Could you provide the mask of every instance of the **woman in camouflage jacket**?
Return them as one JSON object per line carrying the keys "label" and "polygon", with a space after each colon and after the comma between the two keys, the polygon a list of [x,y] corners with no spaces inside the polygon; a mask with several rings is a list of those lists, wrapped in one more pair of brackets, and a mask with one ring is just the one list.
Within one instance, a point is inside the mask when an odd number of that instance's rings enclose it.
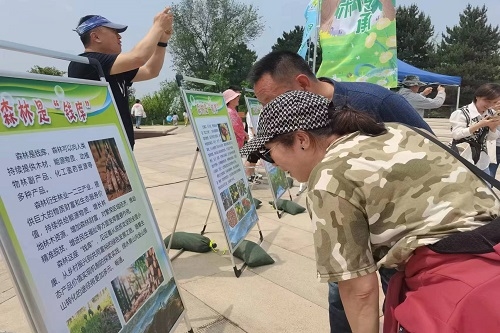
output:
{"label": "woman in camouflage jacket", "polygon": [[[257,136],[243,147],[242,154],[257,152],[261,158],[278,166],[289,173],[300,182],[308,181],[307,206],[313,226],[318,278],[322,281],[337,282],[348,320],[353,332],[379,332],[379,287],[376,272],[379,267],[397,268],[401,273],[391,279],[386,307],[384,332],[434,332],[490,332],[499,327],[499,315],[495,312],[500,306],[500,265],[499,226],[492,228],[500,209],[500,201],[485,182],[476,176],[453,155],[406,126],[394,123],[376,123],[369,115],[350,109],[348,105],[331,105],[329,100],[305,91],[290,91],[279,96],[264,107],[260,117]],[[470,237],[464,243],[462,236]]]}

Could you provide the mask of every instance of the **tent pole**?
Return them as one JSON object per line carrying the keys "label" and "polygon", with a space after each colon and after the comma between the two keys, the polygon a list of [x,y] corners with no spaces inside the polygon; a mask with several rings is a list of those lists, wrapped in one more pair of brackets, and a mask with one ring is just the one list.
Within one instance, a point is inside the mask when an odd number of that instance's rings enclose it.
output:
{"label": "tent pole", "polygon": [[460,109],[459,108],[459,106],[460,96],[461,88],[462,87],[458,86],[458,90],[456,104],[456,110]]}

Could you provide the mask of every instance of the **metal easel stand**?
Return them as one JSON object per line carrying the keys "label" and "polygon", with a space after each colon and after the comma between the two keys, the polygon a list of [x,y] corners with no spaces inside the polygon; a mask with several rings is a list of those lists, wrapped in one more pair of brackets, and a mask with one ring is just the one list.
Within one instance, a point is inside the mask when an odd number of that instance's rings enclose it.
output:
{"label": "metal easel stand", "polygon": [[[234,256],[232,252],[230,252],[231,256],[230,254],[231,261],[235,275],[238,279],[240,277],[242,273],[246,268],[248,266],[246,262],[243,263],[241,267],[242,268],[238,268],[234,260]],[[260,246],[263,242],[264,239],[263,236],[262,230],[261,230],[259,222],[255,223],[257,224],[259,235],[259,241],[257,244]],[[228,243],[228,248],[230,248],[229,245]]]}
{"label": "metal easel stand", "polygon": [[[230,252],[230,256],[234,272],[236,277],[239,278],[244,270],[246,269],[247,265],[248,264],[244,262],[241,268],[238,268],[234,260],[234,256],[232,252]],[[259,240],[258,245],[260,246],[262,243],[264,239],[263,235],[259,222],[256,222],[259,234]],[[257,184],[253,182],[249,182],[250,191],[251,190],[252,190],[254,185],[256,185]],[[248,167],[244,165],[244,169],[251,168],[255,171],[257,170],[257,166],[249,167]],[[230,248],[229,245],[228,243],[228,248]]]}
{"label": "metal easel stand", "polygon": [[[203,228],[200,234],[203,235],[205,232],[208,221],[213,205],[213,199],[208,199],[186,196],[192,176],[199,152],[199,148],[197,146],[196,151],[193,159],[184,191],[181,200],[178,210],[174,225],[169,242],[167,249],[167,254],[171,247],[172,241],[180,216],[183,206],[184,202],[186,198],[195,198],[203,200],[210,200],[211,202],[210,208],[207,215]],[[184,249],[182,249],[169,259],[172,261],[178,257],[178,256],[184,252]]]}
{"label": "metal easel stand", "polygon": [[[196,152],[193,159],[184,191],[181,200],[178,210],[174,225],[169,242],[167,249],[167,255],[169,251],[170,251],[173,237],[178,223],[185,199],[187,198],[186,193],[187,193],[197,159],[200,152],[199,147],[197,147]],[[206,84],[211,85],[215,85],[215,82],[211,81],[184,76],[181,74],[176,74],[176,82],[179,88],[182,90],[182,86],[184,81]],[[211,200],[211,205],[208,213],[202,230],[200,234],[203,235],[205,232],[208,221],[211,211],[213,207],[213,200]],[[172,261],[185,251],[182,249],[169,259]],[[209,200],[211,199],[203,199],[204,200]],[[195,198],[194,196],[189,198]]]}
{"label": "metal easel stand", "polygon": [[299,190],[297,194],[295,195],[297,196],[301,195],[307,188],[307,185],[304,183],[300,183],[299,188]]}

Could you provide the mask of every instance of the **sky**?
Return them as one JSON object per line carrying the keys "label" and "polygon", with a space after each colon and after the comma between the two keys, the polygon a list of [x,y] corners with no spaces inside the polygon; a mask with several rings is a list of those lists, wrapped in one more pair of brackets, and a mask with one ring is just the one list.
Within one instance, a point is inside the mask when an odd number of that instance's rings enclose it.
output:
{"label": "sky", "polygon": [[[181,2],[176,0],[166,2],[155,0],[139,1],[135,0],[0,0],[0,7],[3,14],[0,23],[0,40],[9,41],[71,54],[83,53],[83,47],[74,29],[80,17],[89,14],[99,14],[114,22],[129,25],[128,30],[122,34],[123,52],[129,51],[147,32],[152,25],[153,17],[166,6]],[[304,25],[304,12],[309,0],[235,0],[255,6],[265,25],[265,31],[248,46],[257,52],[259,58],[271,51],[271,47],[282,34],[293,29],[295,25]],[[458,24],[459,14],[463,12],[468,3],[479,6],[485,5],[488,9],[488,22],[495,26],[500,25],[500,17],[494,14],[500,13],[500,0],[494,0],[396,0],[398,5],[408,6],[416,2],[421,11],[430,16],[436,35],[440,36],[448,28]],[[64,61],[0,49],[0,70],[25,72],[35,65],[44,66],[53,66],[66,72],[68,62]],[[134,84],[138,97],[158,90],[161,82],[167,79],[172,80],[175,76],[169,54],[158,78],[148,81]]]}

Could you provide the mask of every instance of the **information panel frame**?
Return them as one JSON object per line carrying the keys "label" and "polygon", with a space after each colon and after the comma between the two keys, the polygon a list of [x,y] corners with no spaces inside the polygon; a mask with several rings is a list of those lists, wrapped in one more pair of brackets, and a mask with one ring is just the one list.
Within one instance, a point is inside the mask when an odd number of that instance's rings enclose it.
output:
{"label": "information panel frame", "polygon": [[[168,321],[168,332],[174,331],[183,318],[191,331],[185,304],[176,281],[150,201],[129,144],[109,85],[102,81],[92,81],[35,74],[0,71],[0,152],[3,157],[0,163],[1,182],[0,187],[0,245],[21,303],[33,331],[42,333],[55,332],[71,332],[96,320],[114,327],[111,332],[140,332],[157,323],[157,317],[175,313]],[[128,291],[136,293],[133,299],[126,299]],[[40,214],[30,213],[33,208],[42,210]],[[125,284],[128,289],[126,293],[121,289]],[[148,273],[145,277],[145,265]],[[136,272],[143,276],[138,278]]]}
{"label": "information panel frame", "polygon": [[[259,221],[249,184],[244,172],[244,168],[235,138],[235,135],[223,97],[221,93],[211,93],[184,89],[180,87],[181,93],[186,111],[189,113],[191,124],[205,168],[229,249],[232,254]],[[231,170],[224,170],[226,165],[231,166]],[[226,161],[224,165],[218,165]],[[231,173],[227,177],[227,172]]]}

